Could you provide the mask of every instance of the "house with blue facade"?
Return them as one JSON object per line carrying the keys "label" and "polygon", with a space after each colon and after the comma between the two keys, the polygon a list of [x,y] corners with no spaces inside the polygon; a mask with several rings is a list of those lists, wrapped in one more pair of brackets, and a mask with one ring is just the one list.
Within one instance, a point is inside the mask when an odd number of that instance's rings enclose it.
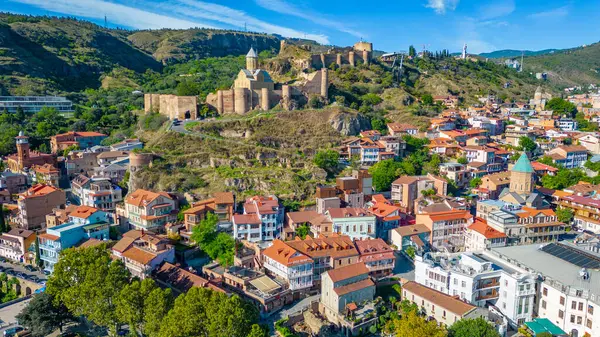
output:
{"label": "house with blue facade", "polygon": [[47,229],[45,233],[39,235],[39,243],[40,257],[43,262],[44,269],[52,272],[62,250],[77,246],[82,243],[90,239],[103,240],[108,240],[109,236],[110,217],[107,213],[92,207],[84,206],[79,206],[76,210],[69,214],[69,222]]}

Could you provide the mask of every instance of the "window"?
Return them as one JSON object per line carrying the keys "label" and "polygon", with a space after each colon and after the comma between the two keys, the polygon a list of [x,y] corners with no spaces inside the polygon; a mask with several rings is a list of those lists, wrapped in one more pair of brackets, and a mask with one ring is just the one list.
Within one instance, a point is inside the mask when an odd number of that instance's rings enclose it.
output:
{"label": "window", "polygon": [[543,296],[547,296],[548,294],[548,290],[545,286],[543,289]]}
{"label": "window", "polygon": [[565,304],[565,298],[561,296],[560,299],[560,304],[563,305]]}
{"label": "window", "polygon": [[593,315],[594,311],[594,307],[592,305],[588,305],[588,314],[589,314]]}
{"label": "window", "polygon": [[546,309],[546,305],[547,305],[545,300],[542,300],[541,303],[541,307],[544,309]]}
{"label": "window", "polygon": [[454,278],[454,285],[458,285],[458,279],[456,278]]}
{"label": "window", "polygon": [[435,313],[435,305],[432,304],[431,309],[432,307],[432,313]]}
{"label": "window", "polygon": [[503,291],[503,297],[506,298],[507,296],[507,292],[505,291]]}
{"label": "window", "polygon": [[443,318],[446,318],[446,312],[444,309],[443,314]]}
{"label": "window", "polygon": [[462,280],[461,285],[464,289],[466,287],[466,283],[467,282],[463,281]]}
{"label": "window", "polygon": [[465,297],[465,293],[463,292],[461,292],[461,298],[464,299]]}
{"label": "window", "polygon": [[570,321],[571,323],[575,323],[575,315],[571,315],[570,317]]}
{"label": "window", "polygon": [[583,302],[579,302],[578,306],[578,310],[581,311],[583,311]]}
{"label": "window", "polygon": [[577,316],[577,324],[581,325],[582,323],[582,317],[581,316]]}
{"label": "window", "polygon": [[559,310],[558,315],[560,319],[563,319],[564,317],[564,312],[561,310]]}
{"label": "window", "polygon": [[508,286],[508,280],[505,280],[504,284],[505,282],[505,286]]}
{"label": "window", "polygon": [[572,301],[571,309],[576,310],[577,308],[577,303],[576,301]]}
{"label": "window", "polygon": [[586,327],[590,329],[592,329],[592,320],[588,319],[587,319],[586,323]]}
{"label": "window", "polygon": [[506,309],[506,304],[504,301],[502,304],[503,309]]}

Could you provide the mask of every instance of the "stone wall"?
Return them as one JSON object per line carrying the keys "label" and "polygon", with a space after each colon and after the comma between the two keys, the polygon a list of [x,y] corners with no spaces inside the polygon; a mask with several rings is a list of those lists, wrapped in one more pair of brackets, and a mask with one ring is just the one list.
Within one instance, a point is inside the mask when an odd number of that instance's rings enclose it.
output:
{"label": "stone wall", "polygon": [[180,96],[172,95],[150,94],[144,94],[144,110],[147,112],[157,112],[168,117],[170,119],[196,119],[198,116],[198,102],[196,96]]}

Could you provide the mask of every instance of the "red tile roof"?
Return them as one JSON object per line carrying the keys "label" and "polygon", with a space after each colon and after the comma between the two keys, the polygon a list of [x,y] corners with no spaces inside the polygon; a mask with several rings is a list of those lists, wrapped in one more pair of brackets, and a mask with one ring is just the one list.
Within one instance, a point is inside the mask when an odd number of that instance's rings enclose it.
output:
{"label": "red tile roof", "polygon": [[340,296],[356,291],[370,287],[374,287],[375,285],[373,281],[369,278],[353,283],[344,286],[338,287],[333,289],[338,296]]}
{"label": "red tile roof", "polygon": [[70,213],[70,216],[83,219],[87,219],[88,218],[95,213],[99,211],[99,209],[93,207],[85,206],[78,206],[74,211]]}
{"label": "red tile roof", "polygon": [[272,242],[272,245],[263,251],[263,255],[268,257],[288,267],[294,265],[300,264],[311,263],[313,260],[309,257],[303,254],[297,250],[288,245],[284,242],[277,239]]}
{"label": "red tile roof", "polygon": [[360,262],[358,263],[349,265],[336,269],[328,270],[327,272],[333,283],[337,282],[354,277],[364,274],[368,274],[369,271],[364,262]]}
{"label": "red tile roof", "polygon": [[507,238],[506,234],[496,230],[485,223],[481,221],[477,221],[472,224],[472,225],[468,227],[469,229],[479,233],[486,237],[486,239]]}
{"label": "red tile roof", "polygon": [[418,296],[432,303],[436,306],[444,309],[461,317],[475,309],[476,307],[451,296],[445,294],[436,290],[427,287],[413,281],[410,281],[402,285],[402,292],[407,291],[407,292]]}

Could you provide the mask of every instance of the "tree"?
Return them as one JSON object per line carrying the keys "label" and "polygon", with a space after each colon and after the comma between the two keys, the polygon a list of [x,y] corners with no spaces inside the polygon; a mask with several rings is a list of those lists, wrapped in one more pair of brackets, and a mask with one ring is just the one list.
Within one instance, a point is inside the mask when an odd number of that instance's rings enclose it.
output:
{"label": "tree", "polygon": [[422,317],[420,317],[415,311],[410,311],[409,313],[404,315],[399,319],[392,320],[389,324],[393,324],[393,329],[388,329],[395,333],[396,337],[446,337],[447,335],[445,328],[438,326],[436,320],[427,321]]}
{"label": "tree", "polygon": [[457,163],[465,165],[468,164],[468,159],[465,157],[460,157],[457,159]]}
{"label": "tree", "polygon": [[387,126],[384,120],[382,119],[376,118],[378,119],[374,119],[371,121],[372,129],[374,130],[381,131],[379,132],[383,133],[387,132]]}
{"label": "tree", "polygon": [[524,151],[526,151],[530,153],[534,152],[536,150],[537,146],[536,142],[534,141],[530,138],[525,136],[523,136],[519,138],[519,147]]}
{"label": "tree", "polygon": [[246,336],[249,337],[269,337],[269,331],[268,327],[257,325],[259,324],[253,324],[250,333]]}
{"label": "tree", "polygon": [[310,227],[308,224],[304,224],[302,225],[297,227],[296,230],[296,236],[300,237],[301,239],[305,239],[310,233]]}
{"label": "tree", "polygon": [[75,248],[66,249],[61,252],[59,261],[54,267],[54,271],[47,283],[47,292],[55,297],[56,301],[62,302],[72,314],[78,316],[83,315],[98,325],[106,327],[114,334],[118,324],[122,322],[121,318],[117,315],[116,308],[117,299],[121,290],[129,283],[129,272],[121,261],[112,259],[105,245],[98,246],[81,249]]}
{"label": "tree", "polygon": [[416,253],[415,248],[413,246],[409,246],[405,251],[408,256],[412,259],[414,260]]}
{"label": "tree", "polygon": [[545,108],[547,110],[551,110],[556,115],[561,115],[565,114],[569,117],[574,117],[577,112],[577,108],[576,105],[559,97],[556,97],[551,99],[546,103]]}
{"label": "tree", "polygon": [[68,156],[70,152],[79,150],[79,145],[75,144],[76,145],[72,145],[63,150],[62,154],[64,158]]}
{"label": "tree", "polygon": [[408,53],[411,58],[414,58],[416,55],[416,50],[414,46],[412,45],[410,45],[409,48]]}
{"label": "tree", "polygon": [[430,94],[424,94],[421,98],[422,103],[427,106],[430,106],[434,104],[434,100],[432,95]]}
{"label": "tree", "polygon": [[129,284],[124,286],[117,297],[116,310],[117,314],[121,320],[128,323],[130,328],[135,331],[142,331],[142,325],[144,321],[145,313],[145,301],[149,296],[151,292],[158,288],[158,287],[152,279],[147,278],[141,281],[135,280]]}
{"label": "tree", "polygon": [[7,226],[4,214],[4,206],[0,201],[0,233],[4,233],[9,231],[9,227]]}
{"label": "tree", "polygon": [[476,177],[470,181],[470,187],[473,188],[478,188],[482,183],[482,179],[478,177]]}
{"label": "tree", "polygon": [[339,161],[339,154],[337,151],[330,149],[326,150],[319,150],[315,156],[314,161],[315,165],[316,165],[324,170],[329,174],[333,174],[338,171]]}
{"label": "tree", "polygon": [[58,328],[61,332],[64,324],[74,319],[69,311],[64,304],[60,303],[57,304],[53,296],[45,292],[34,295],[29,303],[16,317],[19,323],[31,331],[33,336],[39,337],[48,336]]}
{"label": "tree", "polygon": [[36,236],[35,249],[35,264],[40,268],[43,266],[40,253],[40,247],[39,236]]}
{"label": "tree", "polygon": [[170,289],[165,289],[157,288],[152,290],[144,302],[144,322],[143,333],[151,337],[160,337],[160,331],[164,317],[166,317],[169,311],[173,306],[174,300]]}
{"label": "tree", "polygon": [[541,182],[543,187],[557,190],[561,190],[567,187],[572,186],[583,180],[587,177],[585,173],[580,169],[568,169],[560,168],[555,176],[547,175],[542,176]]}
{"label": "tree", "polygon": [[494,326],[483,318],[479,317],[475,319],[462,319],[456,322],[449,327],[448,334],[449,337],[500,337]]}
{"label": "tree", "polygon": [[418,313],[419,309],[417,305],[414,303],[406,299],[401,301],[399,306],[401,311],[403,315],[407,315],[412,312],[417,313]]}
{"label": "tree", "polygon": [[193,228],[191,237],[193,241],[197,243],[200,249],[207,253],[213,260],[218,260],[222,265],[227,266],[232,265],[235,245],[235,241],[232,237],[225,233],[217,233],[217,225],[219,221],[218,217],[210,211],[203,220],[198,225]]}
{"label": "tree", "polygon": [[558,207],[555,212],[557,216],[557,219],[561,222],[567,224],[571,223],[572,220],[574,216],[574,213],[572,209],[568,208]]}
{"label": "tree", "polygon": [[373,180],[373,184],[377,191],[384,191],[389,190],[393,181],[398,177],[397,170],[402,167],[401,163],[397,162],[392,159],[387,159],[389,160],[384,160],[377,163],[370,168],[369,167],[369,172],[372,176]]}

